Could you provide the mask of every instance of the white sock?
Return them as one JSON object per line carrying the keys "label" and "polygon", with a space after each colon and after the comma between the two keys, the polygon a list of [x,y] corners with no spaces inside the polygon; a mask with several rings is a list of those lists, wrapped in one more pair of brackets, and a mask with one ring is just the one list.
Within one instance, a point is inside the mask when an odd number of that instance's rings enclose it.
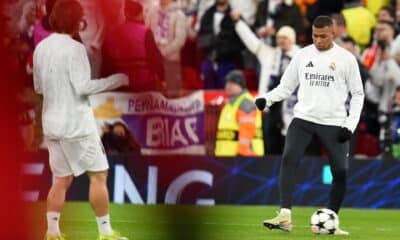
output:
{"label": "white sock", "polygon": [[112,230],[110,221],[110,217],[108,213],[107,215],[100,217],[96,217],[97,222],[98,226],[98,229],[100,234],[111,235],[113,231]]}
{"label": "white sock", "polygon": [[285,208],[281,208],[280,211],[281,214],[286,214],[291,215],[291,209]]}
{"label": "white sock", "polygon": [[58,212],[47,212],[47,222],[48,226],[47,233],[54,235],[59,235],[60,233],[59,225],[60,213]]}

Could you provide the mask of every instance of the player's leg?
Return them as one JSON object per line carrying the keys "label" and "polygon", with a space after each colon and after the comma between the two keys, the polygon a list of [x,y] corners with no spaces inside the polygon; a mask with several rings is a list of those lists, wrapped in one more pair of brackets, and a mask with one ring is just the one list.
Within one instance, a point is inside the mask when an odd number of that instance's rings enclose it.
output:
{"label": "player's leg", "polygon": [[49,152],[49,158],[50,168],[54,176],[55,176],[54,181],[49,191],[47,199],[47,222],[48,226],[46,236],[45,238],[48,240],[60,240],[64,239],[60,231],[59,223],[60,219],[60,214],[65,203],[66,193],[70,186],[73,180],[72,170],[68,162],[65,154],[61,147],[60,142],[52,140],[46,140]]}
{"label": "player's leg", "polygon": [[103,222],[99,225],[99,232],[105,234],[112,234],[112,229],[110,223],[108,213],[109,215],[109,196],[107,187],[106,182],[107,184],[107,171],[100,172],[89,172],[88,174],[90,182],[89,193],[89,198],[90,204],[98,220]]}
{"label": "player's leg", "polygon": [[73,176],[71,174],[70,176],[60,177],[55,177],[54,182],[49,191],[47,199],[47,221],[48,225],[47,234],[47,239],[62,239],[61,236],[60,227],[59,229],[60,214],[65,202],[66,193],[70,186],[73,180]]}
{"label": "player's leg", "polygon": [[101,171],[99,172],[88,172],[90,182],[89,195],[89,200],[92,208],[96,216],[97,223],[100,236],[99,239],[120,240],[126,240],[127,238],[123,237],[117,232],[112,229],[111,224],[109,213],[109,198],[107,186],[107,171]]}
{"label": "player's leg", "polygon": [[346,186],[348,170],[348,162],[349,142],[341,143],[338,140],[338,136],[340,131],[340,127],[332,126],[320,126],[317,134],[326,150],[333,178],[333,179],[328,208],[338,213],[339,211],[346,192]]}
{"label": "player's leg", "polygon": [[277,228],[286,231],[291,231],[291,217],[292,195],[294,191],[296,176],[296,170],[300,160],[312,138],[313,132],[312,124],[300,119],[293,119],[288,129],[287,136],[286,135],[284,150],[280,170],[280,193],[281,209],[277,217],[263,221],[265,226],[271,229]]}
{"label": "player's leg", "polygon": [[[321,141],[327,152],[329,162],[331,169],[333,180],[329,198],[328,208],[338,213],[346,193],[347,178],[349,165],[348,159],[349,147],[349,142],[341,143],[338,140],[338,136],[340,131],[340,127],[332,126],[320,126],[317,134]],[[340,235],[348,235],[348,231],[347,233],[339,228],[335,234]]]}

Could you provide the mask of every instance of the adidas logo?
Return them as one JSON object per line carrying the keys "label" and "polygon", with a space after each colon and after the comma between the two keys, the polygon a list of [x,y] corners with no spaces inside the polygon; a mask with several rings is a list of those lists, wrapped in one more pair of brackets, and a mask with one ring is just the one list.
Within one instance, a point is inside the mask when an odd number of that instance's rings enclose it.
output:
{"label": "adidas logo", "polygon": [[311,60],[306,66],[307,67],[314,67],[314,66]]}

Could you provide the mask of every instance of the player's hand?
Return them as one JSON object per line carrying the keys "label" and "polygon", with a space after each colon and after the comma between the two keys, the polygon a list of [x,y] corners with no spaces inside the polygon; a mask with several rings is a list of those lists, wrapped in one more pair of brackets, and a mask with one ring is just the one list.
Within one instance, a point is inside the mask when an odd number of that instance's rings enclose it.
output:
{"label": "player's hand", "polygon": [[344,127],[343,126],[340,130],[338,138],[338,141],[341,143],[345,143],[343,142],[349,141],[352,135],[352,132],[348,129]]}
{"label": "player's hand", "polygon": [[128,86],[129,84],[129,78],[126,74],[120,73],[116,73],[118,74],[114,74],[112,75],[113,79],[115,79],[123,84],[121,85],[123,86]]}
{"label": "player's hand", "polygon": [[263,111],[264,111],[268,110],[267,101],[265,97],[257,97],[255,100],[255,104],[258,110]]}

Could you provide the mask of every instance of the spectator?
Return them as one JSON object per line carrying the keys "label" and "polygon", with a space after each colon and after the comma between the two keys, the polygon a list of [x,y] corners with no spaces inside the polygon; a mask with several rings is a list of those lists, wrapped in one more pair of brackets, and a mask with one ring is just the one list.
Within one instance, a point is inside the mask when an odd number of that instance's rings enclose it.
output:
{"label": "spectator", "polygon": [[108,75],[114,73],[121,72],[128,75],[131,83],[128,90],[133,92],[150,91],[158,91],[162,89],[163,72],[163,60],[155,42],[151,30],[145,26],[143,16],[143,8],[141,4],[130,0],[126,0],[125,9],[126,22],[112,29],[106,34],[103,46],[103,65],[102,69],[103,75]]}
{"label": "spectator", "polygon": [[19,50],[20,58],[20,62],[24,69],[26,74],[31,75],[32,73],[32,57],[34,48],[33,39],[33,35],[34,27],[36,20],[36,4],[32,1],[26,1],[22,6],[22,14],[18,22],[18,28],[19,32],[17,41],[20,45]]}
{"label": "spectator", "polygon": [[311,22],[315,19],[318,14],[317,10],[318,8],[318,1],[316,0],[295,0],[296,3],[299,7],[301,14],[303,17],[305,32],[305,34],[304,39],[301,39],[301,43],[304,45],[311,43]]}
{"label": "spectator", "polygon": [[245,22],[251,26],[255,23],[255,19],[258,5],[262,0],[249,0],[245,1],[241,0],[229,0],[229,3],[232,8],[232,9],[236,9],[241,11],[241,15]]}
{"label": "spectator", "polygon": [[84,10],[84,16],[81,24],[81,28],[79,33],[81,40],[87,51],[89,58],[91,70],[91,78],[97,78],[101,75],[102,55],[101,49],[103,44],[104,37],[108,29],[119,25],[124,22],[124,17],[121,11],[123,4],[123,0],[97,0],[95,1],[79,0],[78,1],[82,6]]}
{"label": "spectator", "polygon": [[[82,22],[85,26],[81,26],[79,33],[81,40],[85,47],[88,55],[91,69],[91,78],[98,78],[101,73],[101,48],[103,41],[105,30],[105,25],[106,23],[104,17],[102,6],[99,1],[78,0],[84,10],[84,14]],[[112,23],[115,24],[115,22]]]}
{"label": "spectator", "polygon": [[200,24],[203,16],[206,11],[215,4],[215,0],[198,0],[197,20],[197,22],[195,28],[198,31],[200,28]]}
{"label": "spectator", "polygon": [[39,42],[48,36],[52,33],[51,27],[49,23],[49,17],[56,1],[57,0],[47,0],[45,4],[45,7],[46,13],[42,19],[36,23],[34,30],[33,37],[35,47],[37,46]]}
{"label": "spectator", "polygon": [[140,146],[137,142],[133,137],[131,133],[124,123],[120,122],[117,122],[112,125],[106,126],[103,133],[102,137],[102,141],[106,151],[108,154],[113,153],[140,153]]}
{"label": "spectator", "polygon": [[205,84],[205,88],[210,89],[216,88],[220,89],[224,88],[225,82],[224,78],[227,73],[232,70],[242,65],[241,52],[243,46],[241,41],[234,30],[234,24],[229,15],[231,8],[227,0],[217,0],[215,4],[206,11],[201,21],[199,34],[198,35],[198,48],[206,55],[201,65],[201,73]]}
{"label": "spectator", "polygon": [[358,47],[355,41],[349,36],[342,36],[340,41],[341,45],[340,46],[351,52],[356,58],[357,62],[359,66],[360,73],[363,84],[370,78],[370,75],[368,70],[363,64],[360,59],[360,56]]}
{"label": "spectator", "polygon": [[293,28],[298,35],[303,35],[305,31],[304,27],[304,20],[299,8],[296,3],[292,0],[264,0],[258,5],[257,12],[254,27],[259,37],[266,38],[267,43],[273,45],[275,44],[274,39],[277,29],[279,29],[283,26],[289,26]]}
{"label": "spectator", "polygon": [[[240,18],[240,13],[236,11],[232,11],[231,14],[232,18],[237,22],[235,27],[238,34],[246,46],[252,53],[256,55],[261,65],[261,69],[258,94],[262,94],[271,90],[279,84],[281,76],[289,63],[291,59],[299,48],[296,44],[296,35],[292,27],[286,26],[281,27],[277,34],[277,47],[275,48],[271,47],[256,37],[256,36],[244,22]],[[264,114],[263,119],[263,130],[265,142],[265,147],[267,154],[275,154],[282,153],[283,149],[282,147],[284,142],[283,135],[286,135],[287,128],[293,117],[293,107],[297,100],[297,95],[295,92],[292,97],[282,103],[273,105],[268,113]]]}
{"label": "spectator", "polygon": [[384,152],[389,152],[387,141],[387,131],[390,120],[388,116],[391,100],[394,95],[396,87],[400,85],[400,69],[391,53],[393,49],[394,28],[393,24],[386,22],[379,22],[375,30],[376,39],[378,48],[377,53],[370,71],[371,76],[370,80],[366,82],[365,91],[366,89],[366,95],[369,100],[377,104],[378,118],[380,125],[380,135],[379,137],[382,143]]}
{"label": "spectator", "polygon": [[396,21],[396,14],[394,9],[390,6],[384,6],[379,10],[378,15],[378,21],[385,21],[395,23]]}
{"label": "spectator", "polygon": [[400,21],[400,1],[396,0],[392,0],[392,5],[395,10],[396,14],[396,22],[399,23]]}
{"label": "spectator", "polygon": [[393,96],[395,88],[400,85],[400,69],[395,60],[392,53],[394,50],[392,49],[393,45],[394,32],[394,28],[392,24],[387,22],[379,22],[376,28],[376,36],[378,48],[378,52],[372,67],[370,71],[371,77],[371,83],[380,89],[379,105],[378,109],[382,112],[387,113],[388,111],[389,103]]}
{"label": "spectator", "polygon": [[392,22],[390,23],[394,24],[395,30],[395,34],[396,36],[399,32],[400,34],[400,26],[398,22],[397,22],[395,9],[391,6],[384,6],[379,10],[378,17],[378,21],[381,21]]}
{"label": "spectator", "polygon": [[264,151],[263,140],[261,134],[261,112],[257,111],[253,102],[253,98],[246,89],[244,74],[237,70],[233,70],[227,74],[226,79],[225,91],[229,97],[228,101],[222,110],[220,114],[216,139],[215,156],[264,156]]}
{"label": "spectator", "polygon": [[164,59],[165,78],[166,86],[168,93],[175,96],[182,90],[181,67],[180,56],[181,50],[185,43],[187,35],[187,29],[186,18],[184,14],[177,3],[173,2],[173,0],[160,0],[160,5],[150,10],[148,23],[152,31],[157,45]]}
{"label": "spectator", "polygon": [[33,33],[34,27],[36,20],[36,7],[34,2],[32,1],[25,1],[27,2],[22,5],[22,14],[19,20],[18,25],[19,31],[22,36],[23,34],[23,38],[29,39],[29,43],[32,47],[33,49],[33,40],[32,42],[33,37]]}
{"label": "spectator", "polygon": [[346,21],[344,17],[341,13],[334,13],[336,14],[332,14],[331,17],[333,22],[334,36],[334,42],[338,44],[338,45],[342,45],[341,41],[343,37],[347,37],[348,35],[346,25]]}

